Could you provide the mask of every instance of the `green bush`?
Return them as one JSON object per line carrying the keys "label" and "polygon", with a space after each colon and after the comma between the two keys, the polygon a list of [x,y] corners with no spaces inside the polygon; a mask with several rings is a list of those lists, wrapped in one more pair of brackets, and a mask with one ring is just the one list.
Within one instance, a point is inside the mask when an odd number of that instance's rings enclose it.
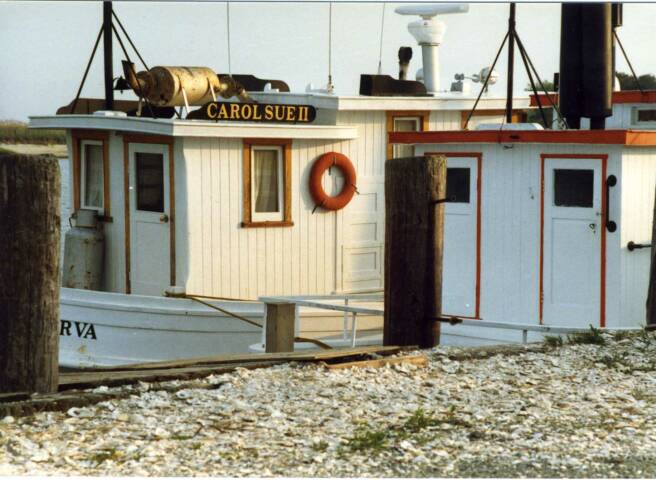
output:
{"label": "green bush", "polygon": [[0,143],[20,143],[43,144],[64,144],[66,140],[65,130],[53,130],[29,129],[26,123],[11,121],[0,121]]}

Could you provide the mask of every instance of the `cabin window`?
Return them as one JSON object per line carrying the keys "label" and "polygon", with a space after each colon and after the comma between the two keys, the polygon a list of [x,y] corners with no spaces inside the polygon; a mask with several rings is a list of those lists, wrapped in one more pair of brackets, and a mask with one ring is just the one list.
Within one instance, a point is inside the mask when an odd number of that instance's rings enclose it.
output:
{"label": "cabin window", "polygon": [[136,182],[136,210],[156,212],[164,212],[164,155],[157,153],[135,152]]}
{"label": "cabin window", "polygon": [[[428,126],[429,112],[419,111],[392,111],[387,113],[387,132],[415,132],[427,130]],[[411,157],[415,156],[415,149],[414,145],[406,144],[396,144],[392,145],[388,143],[387,152],[388,159],[397,158]]]}
{"label": "cabin window", "polygon": [[652,108],[638,107],[634,107],[632,111],[632,124],[638,126],[652,126],[656,124],[656,109]]}
{"label": "cabin window", "polygon": [[280,141],[269,143],[265,141],[258,141],[248,142],[244,141],[244,220],[241,225],[248,227],[267,226],[291,226],[291,147],[290,142]]}
{"label": "cabin window", "polygon": [[555,206],[564,207],[578,207],[593,208],[594,175],[593,170],[573,169],[556,169],[554,172],[554,202]]}
{"label": "cabin window", "polygon": [[101,141],[81,141],[81,208],[92,209],[102,212],[104,205],[104,177],[103,146]]}
{"label": "cabin window", "polygon": [[470,168],[447,168],[447,197],[449,202],[460,203],[469,203],[470,199]]}

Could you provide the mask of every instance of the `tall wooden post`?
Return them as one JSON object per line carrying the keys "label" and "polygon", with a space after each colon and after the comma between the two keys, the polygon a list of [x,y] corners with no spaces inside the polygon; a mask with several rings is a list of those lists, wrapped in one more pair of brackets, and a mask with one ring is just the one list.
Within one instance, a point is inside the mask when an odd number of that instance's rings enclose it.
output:
{"label": "tall wooden post", "polygon": [[656,240],[656,192],[655,190],[654,210],[652,223],[651,254],[650,276],[646,308],[646,324],[649,329],[656,329],[656,248],[655,244]]}
{"label": "tall wooden post", "polygon": [[60,274],[60,175],[58,163],[53,157],[42,157],[18,155],[0,155],[0,393],[24,391],[46,393],[58,391],[59,302]]}
{"label": "tall wooden post", "polygon": [[440,324],[435,318],[441,316],[444,201],[446,194],[446,160],[443,156],[414,157],[387,161],[385,169],[385,201],[386,211],[385,248],[385,311],[383,344],[388,345],[417,345],[423,348],[429,348],[439,344]]}

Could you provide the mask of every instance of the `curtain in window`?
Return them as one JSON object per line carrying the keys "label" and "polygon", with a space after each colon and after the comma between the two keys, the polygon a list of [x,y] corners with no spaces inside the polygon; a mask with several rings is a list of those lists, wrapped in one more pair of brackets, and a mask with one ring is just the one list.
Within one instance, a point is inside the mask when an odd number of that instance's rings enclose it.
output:
{"label": "curtain in window", "polygon": [[279,211],[279,181],[278,150],[260,150],[258,149],[253,151],[253,170],[252,175],[254,184],[255,212],[262,213]]}
{"label": "curtain in window", "polygon": [[85,187],[84,206],[103,208],[103,150],[101,145],[93,145],[87,144],[84,146],[85,176]]}

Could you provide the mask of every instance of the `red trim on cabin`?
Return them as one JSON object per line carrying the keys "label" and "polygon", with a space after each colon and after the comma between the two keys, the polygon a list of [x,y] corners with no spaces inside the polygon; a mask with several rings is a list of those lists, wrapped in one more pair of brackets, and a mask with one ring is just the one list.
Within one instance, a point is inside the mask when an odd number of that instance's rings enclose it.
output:
{"label": "red trim on cabin", "polygon": [[[637,90],[628,90],[626,91],[617,91],[612,93],[612,103],[615,104],[640,103],[656,103],[656,90],[646,90],[644,94]],[[551,107],[549,100],[549,96],[552,102],[557,105],[559,101],[559,97],[558,93],[550,93],[549,95],[543,94],[538,94],[543,107]],[[538,105],[535,95],[530,95],[530,106],[537,107]]]}
{"label": "red trim on cabin", "polygon": [[541,193],[540,214],[541,218],[540,227],[540,243],[539,268],[540,272],[539,285],[539,323],[543,325],[543,314],[544,292],[543,288],[544,254],[544,176],[545,160],[549,158],[562,159],[594,159],[602,161],[601,178],[601,228],[600,251],[600,327],[604,329],[606,322],[606,226],[606,192],[605,185],[606,179],[608,154],[564,154],[540,153],[541,163]]}
{"label": "red trim on cabin", "polygon": [[458,316],[461,318],[476,319],[481,320],[480,311],[481,275],[481,207],[482,185],[482,152],[426,152],[425,155],[442,155],[447,157],[460,158],[477,158],[477,178],[476,187],[477,197],[476,201],[477,207],[476,230],[476,260],[475,309],[475,317]]}
{"label": "red trim on cabin", "polygon": [[456,131],[395,132],[389,133],[389,142],[403,144],[472,143],[546,143],[579,144],[614,144],[632,146],[656,146],[656,131],[616,130],[476,130],[470,131],[460,130]]}

